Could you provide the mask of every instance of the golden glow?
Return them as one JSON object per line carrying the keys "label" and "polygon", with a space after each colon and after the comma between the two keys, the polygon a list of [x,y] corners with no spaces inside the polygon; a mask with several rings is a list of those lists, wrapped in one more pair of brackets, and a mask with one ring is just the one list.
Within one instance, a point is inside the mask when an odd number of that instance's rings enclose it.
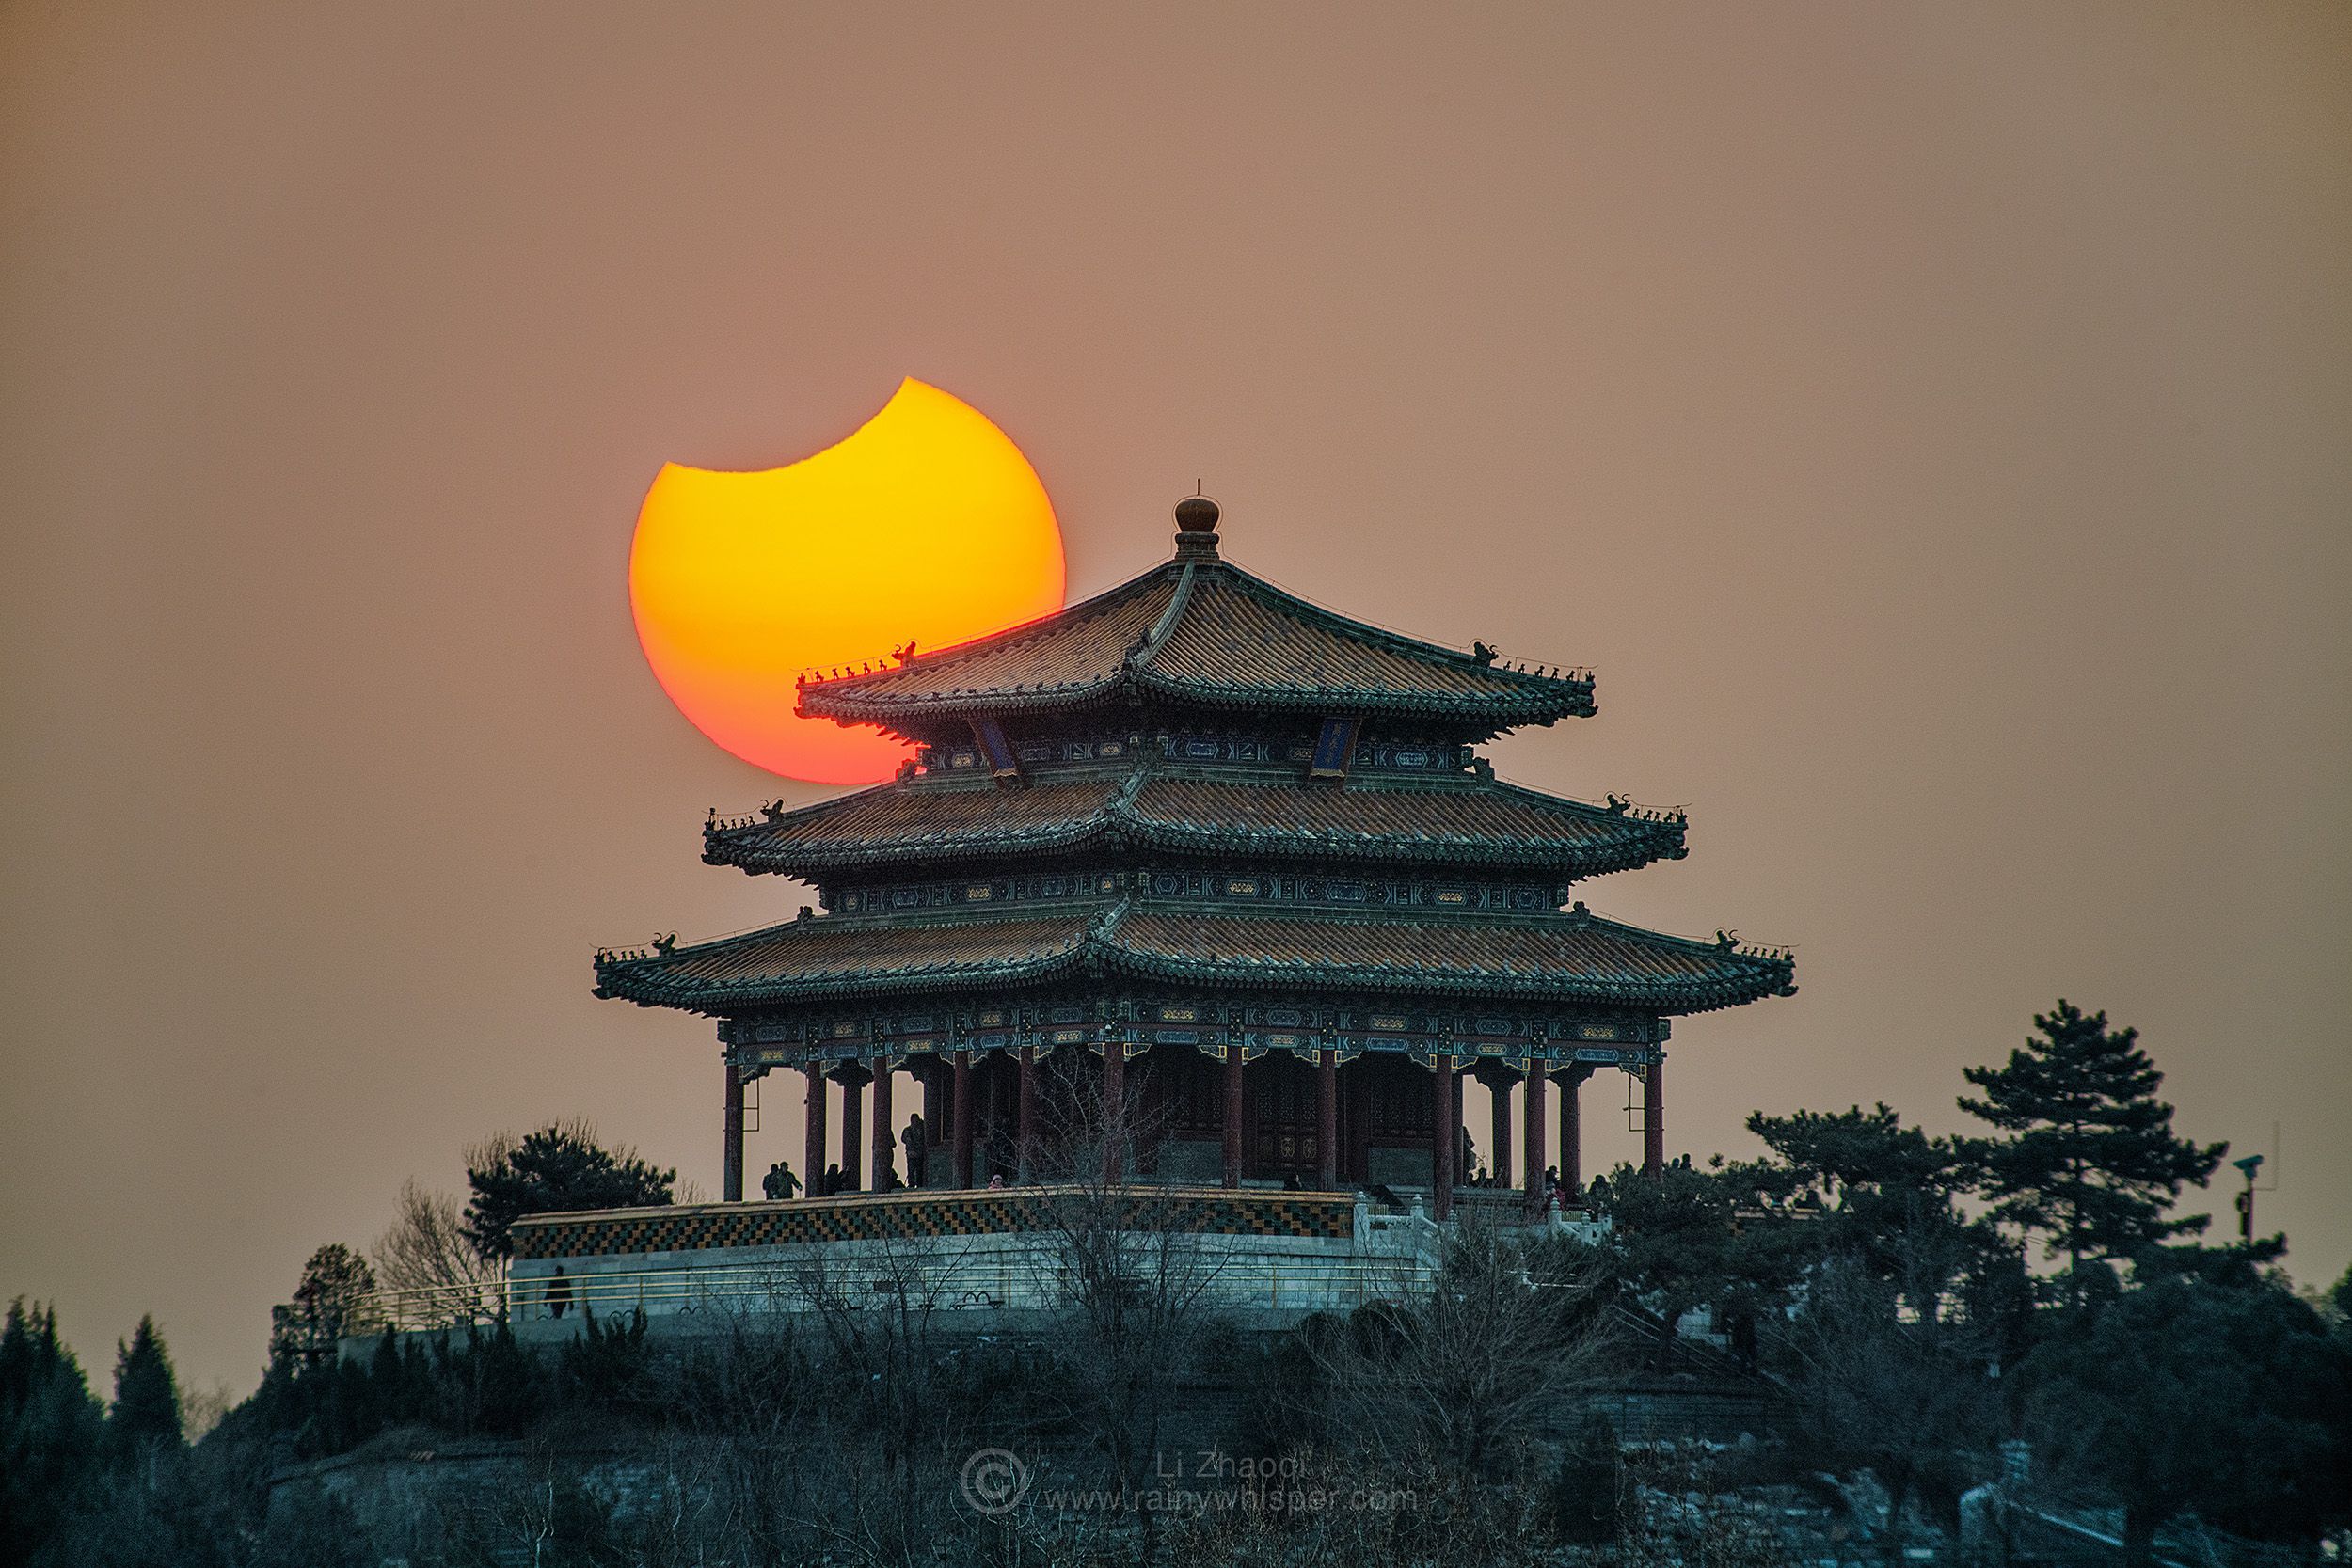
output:
{"label": "golden glow", "polygon": [[739,474],[665,465],[644,499],[630,557],[630,599],[641,643],[660,683],[688,719],[728,752],[778,774],[822,784],[866,783],[888,777],[910,749],[875,731],[795,716],[796,678],[803,669],[887,662],[890,651],[911,640],[932,651],[1048,613],[1061,605],[1065,579],[1061,534],[1043,485],[1019,449],[980,412],[932,386],[908,378],[879,414],[839,444],[783,468]]}

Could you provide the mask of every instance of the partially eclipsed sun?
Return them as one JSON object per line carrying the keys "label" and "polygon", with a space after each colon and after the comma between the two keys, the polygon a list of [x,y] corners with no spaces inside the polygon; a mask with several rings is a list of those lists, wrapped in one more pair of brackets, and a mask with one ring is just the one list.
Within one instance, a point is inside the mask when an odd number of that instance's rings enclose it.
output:
{"label": "partially eclipsed sun", "polygon": [[879,414],[839,444],[781,469],[726,473],[665,465],[644,499],[629,566],[631,605],[641,643],[660,684],[689,720],[726,751],[778,774],[822,784],[867,783],[889,776],[909,750],[889,736],[794,715],[800,672],[879,660],[911,640],[926,650],[950,645],[1047,613],[1062,605],[1066,570],[1057,522],[1040,479],[1018,448],[980,412],[941,389],[908,378]]}

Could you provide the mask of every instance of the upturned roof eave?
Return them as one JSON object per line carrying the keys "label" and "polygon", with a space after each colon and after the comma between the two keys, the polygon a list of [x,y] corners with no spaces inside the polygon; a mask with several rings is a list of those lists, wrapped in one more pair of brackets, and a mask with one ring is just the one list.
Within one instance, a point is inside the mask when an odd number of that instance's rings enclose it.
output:
{"label": "upturned roof eave", "polygon": [[1343,834],[1266,828],[1200,827],[1146,819],[1095,817],[1054,831],[986,830],[964,834],[895,838],[793,850],[733,850],[723,838],[706,841],[705,863],[737,867],[749,874],[796,876],[901,865],[912,855],[958,863],[1077,849],[1116,840],[1142,847],[1189,854],[1252,853],[1293,863],[1354,858],[1391,866],[1468,867],[1524,871],[1573,881],[1636,869],[1676,857],[1679,846],[1659,837],[1622,841],[1586,850],[1569,850],[1502,840]]}
{"label": "upturned roof eave", "polygon": [[599,998],[722,1018],[752,1009],[830,1000],[958,990],[984,979],[994,985],[1038,986],[1088,968],[1090,958],[1098,958],[1103,968],[1135,978],[1281,991],[1304,988],[1366,990],[1381,994],[1480,997],[1642,1009],[1661,1016],[1692,1016],[1795,993],[1793,983],[1763,976],[1745,983],[1643,982],[1338,965],[1194,961],[1117,948],[1098,956],[1088,945],[1045,959],[919,971],[874,972],[845,978],[697,983],[674,981],[641,984],[625,977],[601,979],[594,993]]}
{"label": "upturned roof eave", "polygon": [[1469,696],[1355,689],[1226,685],[1167,675],[1146,667],[1134,672],[1133,684],[1140,690],[1168,699],[1223,708],[1266,709],[1300,714],[1446,720],[1464,727],[1510,727],[1549,724],[1565,718],[1594,716],[1598,710],[1589,695],[1567,702],[1539,700],[1537,692]]}
{"label": "upturned roof eave", "polygon": [[1499,974],[1490,971],[1453,972],[1276,961],[1195,960],[1122,949],[1111,956],[1108,967],[1146,978],[1279,990],[1309,986],[1401,994],[1493,997],[1638,1008],[1662,1016],[1692,1016],[1794,992],[1793,985],[1760,974],[1750,979],[1683,983],[1664,981],[1598,980],[1535,974]]}
{"label": "upturned roof eave", "polygon": [[[1148,694],[1216,707],[1270,707],[1286,712],[1451,720],[1458,725],[1492,728],[1549,723],[1597,713],[1591,678],[1543,674],[1479,659],[1470,654],[1365,623],[1299,597],[1229,562],[1170,560],[1084,601],[999,633],[919,656],[900,668],[805,683],[795,711],[845,723],[952,722],[959,718],[1056,711]],[[1212,572],[1280,612],[1311,623],[1329,634],[1423,664],[1502,683],[1509,690],[1472,694],[1342,689],[1278,685],[1228,686],[1168,675],[1152,666],[1190,610],[1186,589]],[[866,694],[862,689],[877,682],[902,684],[905,673],[1076,626],[1172,576],[1177,582],[1160,619],[1111,670],[1093,679],[1028,688],[1021,685]]]}
{"label": "upturned roof eave", "polygon": [[[891,969],[871,968],[803,980],[778,975],[707,981],[664,975],[662,971],[799,928],[797,925],[768,928],[673,954],[598,958],[596,996],[721,1017],[752,1008],[852,996],[922,993],[975,983],[1036,985],[1082,969],[1114,971],[1138,977],[1279,990],[1303,985],[1375,990],[1389,994],[1486,996],[1641,1008],[1664,1016],[1690,1016],[1795,992],[1792,960],[1787,957],[1671,936],[1581,912],[1566,917],[1727,966],[1724,973],[1692,979],[1581,977],[1535,972],[1417,968],[1295,960],[1199,959],[1141,949],[1122,930],[1137,900],[1129,895],[1097,906],[1082,930],[1072,933],[1055,951],[1016,958]],[[983,914],[959,915],[907,924],[984,927],[999,923]],[[1513,926],[1561,917],[1491,917]],[[1412,924],[1409,916],[1369,915],[1383,923]],[[886,919],[852,923],[860,929],[898,924]]]}
{"label": "upturned roof eave", "polygon": [[1612,846],[1610,851],[1566,853],[1501,842],[1442,839],[1354,838],[1258,830],[1198,829],[1171,826],[1125,828],[1089,823],[1083,830],[1051,834],[974,834],[954,839],[890,840],[877,845],[800,852],[706,850],[706,863],[735,867],[752,875],[797,876],[901,864],[909,855],[921,854],[952,865],[1082,848],[1120,837],[1139,847],[1197,855],[1233,851],[1260,854],[1288,862],[1318,862],[1339,857],[1370,861],[1385,866],[1461,866],[1546,874],[1572,881],[1640,869],[1673,856],[1653,846]]}
{"label": "upturned roof eave", "polygon": [[645,982],[626,967],[599,971],[594,995],[600,1000],[615,1000],[712,1016],[725,1016],[747,1008],[880,994],[912,994],[969,987],[977,982],[1035,984],[1051,980],[1086,963],[1089,945],[1083,941],[1057,953],[1029,958],[887,971],[865,971],[853,975],[805,979],[768,977],[738,981],[698,981],[666,977]]}
{"label": "upturned roof eave", "polygon": [[909,724],[953,723],[970,719],[1120,706],[1147,695],[1177,704],[1315,718],[1328,715],[1438,721],[1451,727],[1486,732],[1595,716],[1598,710],[1591,696],[1545,702],[1533,693],[1472,697],[1328,688],[1223,685],[1164,675],[1146,667],[1095,681],[1033,689],[1019,687],[913,694],[901,697],[867,698],[807,689],[794,710],[800,716],[892,727]]}
{"label": "upturned roof eave", "polygon": [[1003,829],[959,834],[914,835],[788,850],[733,849],[724,840],[707,840],[705,863],[735,866],[749,873],[796,876],[805,872],[852,870],[878,864],[902,864],[909,856],[926,856],[947,862],[1062,850],[1085,847],[1106,836],[1110,824],[1091,818],[1042,830]]}
{"label": "upturned roof eave", "polygon": [[1344,855],[1393,865],[1474,865],[1481,868],[1514,869],[1578,879],[1634,869],[1684,855],[1684,821],[1678,817],[1623,815],[1491,778],[1472,784],[1417,781],[1396,786],[1396,793],[1443,794],[1456,789],[1516,798],[1537,808],[1623,830],[1608,840],[1581,847],[1498,837],[1355,833],[1269,826],[1195,824],[1145,815],[1134,802],[1137,788],[1158,774],[1149,766],[1134,769],[1126,787],[1085,816],[1041,826],[901,834],[764,849],[748,841],[882,792],[905,787],[891,783],[797,810],[774,819],[705,828],[705,862],[735,866],[752,874],[800,875],[893,864],[911,855],[966,862],[1078,848],[1111,840],[1182,853],[1256,852],[1301,862]]}
{"label": "upturned roof eave", "polygon": [[1054,711],[1111,704],[1121,696],[1129,684],[1124,674],[1053,687],[993,689],[977,691],[928,692],[895,698],[865,698],[809,688],[803,691],[794,712],[802,717],[829,718],[845,724],[872,723],[887,727],[902,721],[955,721],[971,717]]}

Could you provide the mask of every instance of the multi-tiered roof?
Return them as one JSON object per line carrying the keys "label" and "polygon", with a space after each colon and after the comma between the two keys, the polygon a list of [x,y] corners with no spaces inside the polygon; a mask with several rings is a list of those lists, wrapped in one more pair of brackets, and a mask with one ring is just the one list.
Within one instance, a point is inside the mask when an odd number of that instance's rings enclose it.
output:
{"label": "multi-tiered roof", "polygon": [[1004,633],[882,670],[803,686],[802,711],[851,723],[872,723],[917,740],[961,733],[973,718],[1051,719],[1089,709],[1158,704],[1256,722],[1281,715],[1310,721],[1342,710],[1368,721],[1424,725],[1483,737],[1505,729],[1594,712],[1589,673],[1528,670],[1396,635],[1310,604],[1216,557],[1211,543],[1080,604]]}
{"label": "multi-tiered roof", "polygon": [[1056,1019],[1073,1020],[1098,1051],[1107,1036],[1149,1045],[1170,999],[1212,1008],[1231,1038],[1424,1052],[1474,1037],[1525,1060],[1597,1038],[1653,1051],[1667,1020],[1793,990],[1786,953],[1663,935],[1591,914],[1573,895],[1580,880],[1684,855],[1683,816],[1569,800],[1498,781],[1474,747],[1502,731],[1595,712],[1590,673],[1525,667],[1393,634],[1303,601],[1220,558],[1211,508],[1179,537],[1176,558],[1061,612],[953,649],[901,652],[883,667],[803,680],[801,712],[879,727],[917,743],[919,758],[892,782],[813,805],[707,825],[706,861],[813,881],[825,912],[718,942],[598,957],[598,993],[729,1020],[725,1037],[779,1062],[853,1032],[862,1054],[883,1056],[958,1041],[955,1009],[999,1021],[987,1044],[1051,1042]]}

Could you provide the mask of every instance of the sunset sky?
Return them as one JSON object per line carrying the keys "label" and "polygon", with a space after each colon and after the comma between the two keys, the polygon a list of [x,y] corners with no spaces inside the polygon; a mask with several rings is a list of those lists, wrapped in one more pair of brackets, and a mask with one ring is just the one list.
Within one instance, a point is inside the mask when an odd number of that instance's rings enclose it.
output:
{"label": "sunset sky", "polygon": [[[154,1311],[189,1381],[246,1390],[261,1371],[268,1314],[320,1243],[372,1243],[405,1177],[460,1189],[462,1148],[485,1132],[579,1113],[716,1194],[721,1083],[708,1024],[590,998],[593,948],[789,919],[805,890],[699,863],[705,808],[749,809],[780,785],[697,734],[648,673],[628,613],[630,530],[660,467],[770,468],[839,441],[914,375],[982,409],[1036,465],[1064,530],[1073,597],[1163,557],[1171,502],[1200,483],[1223,504],[1227,556],[1294,591],[1387,626],[1597,672],[1599,716],[1500,742],[1502,774],[1551,791],[1691,807],[1690,859],[1589,885],[1596,911],[1664,929],[1794,944],[1802,993],[1678,1025],[1670,1061],[1669,1148],[1752,1153],[1745,1113],[1879,1101],[1953,1131],[1963,1066],[1999,1059],[2059,995],[2140,1027],[2188,1134],[2282,1157],[2259,1211],[2306,1283],[2341,1274],[2352,1243],[2352,8],[2245,3],[1893,6],[959,6],[15,5],[0,9],[0,1295],[47,1297],[100,1380],[142,1311]],[[1589,1161],[1637,1157],[1613,1082],[1587,1089]],[[749,1164],[799,1154],[799,1119],[775,1084]]]}

